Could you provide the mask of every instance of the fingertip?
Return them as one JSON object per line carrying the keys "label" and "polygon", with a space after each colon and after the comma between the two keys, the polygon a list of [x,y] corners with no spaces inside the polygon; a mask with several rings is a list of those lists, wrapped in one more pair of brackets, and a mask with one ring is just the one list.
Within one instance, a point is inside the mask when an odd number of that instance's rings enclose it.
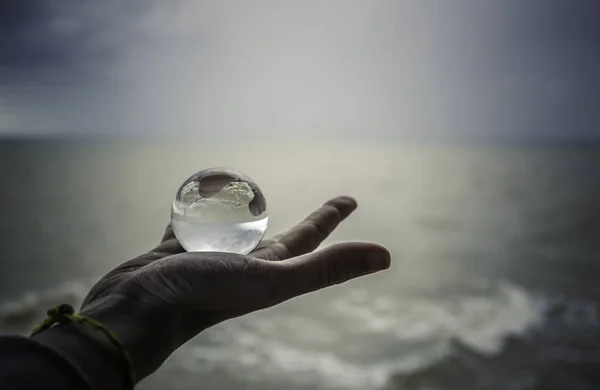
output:
{"label": "fingertip", "polygon": [[385,270],[389,268],[391,264],[391,254],[386,248],[379,246],[379,248],[372,250],[368,257],[367,263],[369,270],[375,272]]}
{"label": "fingertip", "polygon": [[343,195],[345,196],[339,196],[332,199],[325,203],[325,205],[329,205],[337,208],[340,212],[343,218],[347,217],[351,213],[358,207],[357,201],[352,197]]}
{"label": "fingertip", "polygon": [[373,252],[381,252],[389,255],[389,251],[382,245],[370,242],[354,241],[347,241],[349,242],[344,242],[333,244],[323,249],[324,250],[331,250],[347,252],[359,253],[363,254]]}
{"label": "fingertip", "polygon": [[330,256],[339,258],[346,262],[350,259],[354,259],[357,263],[362,265],[366,271],[371,272],[381,271],[389,268],[391,264],[391,254],[388,249],[378,244],[366,242],[347,242],[343,243],[335,244],[323,249],[323,251],[327,251]]}

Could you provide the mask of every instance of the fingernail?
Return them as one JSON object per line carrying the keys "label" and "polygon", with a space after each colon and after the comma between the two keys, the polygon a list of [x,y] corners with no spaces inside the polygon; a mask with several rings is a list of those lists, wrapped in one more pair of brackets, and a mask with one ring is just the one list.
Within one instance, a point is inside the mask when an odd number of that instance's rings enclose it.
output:
{"label": "fingernail", "polygon": [[371,271],[376,271],[383,270],[389,268],[390,264],[390,254],[385,251],[375,251],[370,254],[368,260],[368,266]]}

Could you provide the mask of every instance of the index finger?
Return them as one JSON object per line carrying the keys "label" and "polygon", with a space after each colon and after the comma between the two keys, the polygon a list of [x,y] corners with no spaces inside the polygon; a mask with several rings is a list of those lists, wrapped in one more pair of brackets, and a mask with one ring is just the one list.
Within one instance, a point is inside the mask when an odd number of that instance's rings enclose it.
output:
{"label": "index finger", "polygon": [[161,239],[161,243],[162,243],[168,240],[176,239],[172,226],[173,225],[169,222]]}
{"label": "index finger", "polygon": [[357,204],[356,200],[348,196],[340,196],[330,200],[323,205],[298,224],[286,232],[261,245],[259,249],[255,250],[251,255],[260,258],[266,258],[272,260],[282,260],[308,253],[316,249],[335,229],[344,220],[357,208]]}

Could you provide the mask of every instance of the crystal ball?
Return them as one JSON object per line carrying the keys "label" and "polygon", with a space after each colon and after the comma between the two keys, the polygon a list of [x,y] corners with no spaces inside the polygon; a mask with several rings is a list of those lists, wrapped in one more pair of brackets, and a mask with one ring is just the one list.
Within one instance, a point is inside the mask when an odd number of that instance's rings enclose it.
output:
{"label": "crystal ball", "polygon": [[196,173],[186,180],[180,187],[172,203],[171,222],[174,233],[184,249],[189,252],[211,251],[247,254],[257,247],[266,232],[268,220],[266,200],[261,190],[255,182],[243,173],[227,168],[209,168]]}

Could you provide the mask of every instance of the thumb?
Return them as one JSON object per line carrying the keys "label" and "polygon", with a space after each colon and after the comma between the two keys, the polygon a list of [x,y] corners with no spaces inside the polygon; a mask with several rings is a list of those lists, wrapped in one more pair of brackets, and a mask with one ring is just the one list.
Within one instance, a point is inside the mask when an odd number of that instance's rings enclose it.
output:
{"label": "thumb", "polygon": [[390,254],[384,247],[371,243],[344,243],[331,246],[321,250],[280,262],[270,262],[271,266],[274,267],[271,280],[271,295],[276,304],[292,298],[331,286],[342,283],[355,278],[387,269],[390,265]]}

